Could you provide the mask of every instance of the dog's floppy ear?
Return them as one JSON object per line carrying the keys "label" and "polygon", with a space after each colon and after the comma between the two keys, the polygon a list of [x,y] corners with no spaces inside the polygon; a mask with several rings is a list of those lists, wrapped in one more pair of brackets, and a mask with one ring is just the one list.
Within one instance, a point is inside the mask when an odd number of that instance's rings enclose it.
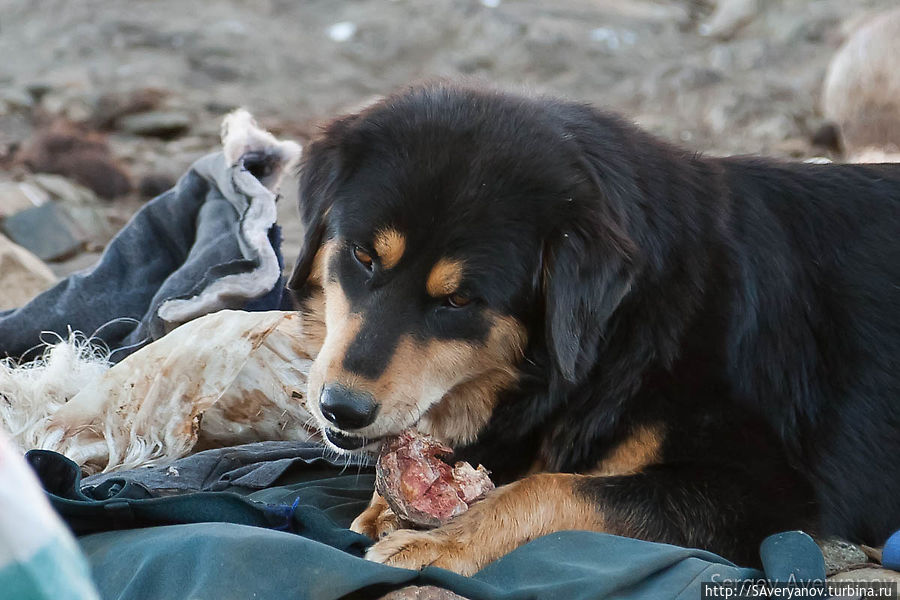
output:
{"label": "dog's floppy ear", "polygon": [[316,256],[324,241],[327,225],[327,219],[333,200],[334,187],[340,178],[344,160],[340,152],[340,144],[352,122],[356,120],[357,115],[351,115],[332,122],[325,130],[321,138],[310,144],[300,164],[300,181],[299,204],[301,220],[303,227],[303,238],[300,252],[287,287],[293,292],[297,292],[304,288],[310,276]]}
{"label": "dog's floppy ear", "polygon": [[608,320],[631,288],[633,278],[629,256],[613,246],[600,243],[591,235],[574,228],[559,233],[545,254],[544,282],[546,338],[551,356],[557,369],[566,381],[576,384],[586,375],[597,359]]}
{"label": "dog's floppy ear", "polygon": [[640,258],[636,244],[629,234],[629,222],[639,191],[621,154],[603,152],[616,147],[609,138],[609,131],[596,113],[586,108],[571,131],[577,154],[575,164],[580,176],[575,195],[563,210],[557,229],[545,242],[542,264],[542,273],[545,314],[545,337],[553,363],[564,380],[573,384],[580,382],[597,361],[609,320],[634,284]]}

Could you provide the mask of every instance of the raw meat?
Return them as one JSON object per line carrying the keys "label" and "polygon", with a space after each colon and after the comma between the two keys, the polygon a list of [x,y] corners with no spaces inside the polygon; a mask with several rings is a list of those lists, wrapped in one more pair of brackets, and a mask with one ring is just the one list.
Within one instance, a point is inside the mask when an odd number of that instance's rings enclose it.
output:
{"label": "raw meat", "polygon": [[436,527],[467,510],[469,506],[494,488],[487,470],[481,465],[476,469],[466,462],[458,462],[452,467],[440,458],[451,455],[452,449],[431,437],[408,430],[384,443],[376,468],[376,489],[399,518],[408,524],[424,528]]}

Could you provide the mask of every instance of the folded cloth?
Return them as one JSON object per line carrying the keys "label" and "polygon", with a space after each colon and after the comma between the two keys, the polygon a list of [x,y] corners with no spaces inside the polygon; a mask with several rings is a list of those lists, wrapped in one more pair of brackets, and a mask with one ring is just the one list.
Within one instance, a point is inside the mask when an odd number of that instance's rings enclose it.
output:
{"label": "folded cloth", "polygon": [[371,540],[346,528],[354,516],[363,510],[372,494],[375,475],[354,469],[351,474],[338,475],[344,461],[337,457],[325,457],[319,447],[320,460],[297,461],[294,481],[286,485],[253,492],[241,486],[230,486],[224,490],[153,497],[143,486],[120,476],[97,486],[83,485],[80,470],[74,462],[53,451],[36,450],[26,453],[26,459],[37,474],[54,508],[76,535],[122,529],[131,529],[176,524],[224,522],[298,533],[360,557]]}
{"label": "folded cloth", "polygon": [[281,308],[283,298],[282,263],[279,228],[275,225],[277,189],[282,175],[299,159],[300,148],[296,143],[279,141],[257,127],[247,111],[235,111],[223,121],[223,151],[198,160],[174,187],[144,206],[112,240],[95,266],[65,279],[24,306],[0,312],[0,356],[28,360],[42,353],[42,332],[51,332],[64,339],[70,330],[78,330],[106,344],[113,351],[110,358],[115,363],[143,345],[157,339],[181,323],[220,309],[269,310]]}
{"label": "folded cloth", "polygon": [[341,466],[355,471],[373,467],[373,462],[364,456],[356,455],[337,456],[329,453],[321,443],[286,441],[269,441],[246,444],[229,448],[206,450],[175,461],[169,465],[93,475],[82,480],[82,492],[97,499],[109,499],[111,490],[120,490],[129,485],[139,486],[147,492],[148,496],[159,496],[202,491],[221,491],[240,487],[249,491],[265,489],[272,486],[295,467],[302,468],[309,465]]}

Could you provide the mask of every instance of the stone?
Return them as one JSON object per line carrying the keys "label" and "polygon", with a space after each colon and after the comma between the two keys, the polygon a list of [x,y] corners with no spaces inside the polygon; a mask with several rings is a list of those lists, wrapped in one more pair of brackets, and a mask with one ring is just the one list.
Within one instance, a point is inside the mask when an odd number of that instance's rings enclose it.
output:
{"label": "stone", "polygon": [[834,152],[841,152],[841,147],[840,131],[836,123],[830,122],[824,122],[815,129],[810,140],[813,145]]}
{"label": "stone", "polygon": [[5,219],[2,224],[3,232],[14,242],[24,247],[42,260],[49,261],[63,259],[73,255],[82,249],[84,245],[77,227],[57,203],[49,202],[43,205],[25,210]]}
{"label": "stone", "polygon": [[102,211],[97,196],[90,190],[58,175],[44,174],[36,174],[32,178],[36,185],[47,192],[58,201],[58,205],[73,226],[71,230],[75,237],[92,248],[102,247],[114,236],[115,231],[106,216]]}
{"label": "stone", "polygon": [[191,127],[193,120],[187,114],[173,111],[149,111],[125,116],[118,120],[118,125],[121,130],[136,135],[166,139],[171,139],[186,133]]}
{"label": "stone", "polygon": [[58,175],[42,173],[38,173],[32,177],[32,181],[43,190],[62,202],[67,204],[80,205],[96,203],[96,196],[92,191],[62,176]]}
{"label": "stone", "polygon": [[843,571],[851,567],[860,565],[868,562],[868,557],[858,546],[844,540],[836,538],[831,538],[823,540],[816,540],[822,552],[825,560],[826,574],[831,575]]}
{"label": "stone", "polygon": [[127,194],[132,188],[129,176],[112,156],[106,137],[85,127],[65,122],[58,122],[32,136],[15,157],[33,173],[50,173],[65,176],[92,190],[101,197],[111,199]]}
{"label": "stone", "polygon": [[9,110],[30,111],[34,106],[34,101],[32,97],[27,91],[14,88],[10,88],[0,92],[0,100]]}
{"label": "stone", "polygon": [[724,79],[723,73],[716,69],[700,66],[686,66],[679,69],[674,73],[673,82],[676,88],[681,89],[698,89],[713,85],[718,83]]}
{"label": "stone", "polygon": [[381,600],[465,600],[465,598],[449,590],[433,586],[408,586],[389,593],[382,597]]}
{"label": "stone", "polygon": [[0,183],[0,219],[17,213],[30,208],[46,203],[49,199],[48,194],[43,190],[29,182],[22,182],[4,181]]}
{"label": "stone", "polygon": [[855,595],[849,595],[845,593],[835,594],[834,597],[856,600],[875,597],[884,598],[891,598],[892,596],[886,596],[878,593],[887,588],[878,588],[877,584],[893,584],[895,592],[900,583],[900,573],[872,565],[874,566],[844,571],[828,577],[829,586],[833,591],[839,582],[848,582],[848,591],[859,589],[858,584],[863,583],[871,583],[875,588],[874,593],[865,592]]}
{"label": "stone", "polygon": [[825,118],[837,124],[840,130],[845,151],[851,155],[873,148],[896,151],[900,148],[900,71],[897,67],[897,57],[900,53],[900,9],[893,9],[868,20],[854,33],[834,56],[828,68],[822,95],[822,108]]}
{"label": "stone", "polygon": [[900,573],[874,565],[873,566],[842,572],[828,578],[829,581],[886,581],[900,583]]}
{"label": "stone", "polygon": [[0,311],[18,307],[24,305],[34,297],[52,286],[57,280],[52,271],[35,255],[12,241],[0,233]]}
{"label": "stone", "polygon": [[700,35],[722,39],[728,39],[734,36],[738,31],[752,20],[759,12],[760,0],[718,0],[715,10],[708,20],[699,26]]}
{"label": "stone", "polygon": [[100,95],[93,108],[91,120],[94,126],[102,130],[114,129],[118,120],[128,115],[156,110],[168,94],[165,90],[154,88],[143,88],[122,93],[111,92]]}
{"label": "stone", "polygon": [[53,83],[46,81],[33,81],[26,84],[25,89],[33,99],[36,102],[40,102],[44,96],[51,92],[54,87]]}
{"label": "stone", "polygon": [[860,548],[866,555],[871,561],[876,563],[881,564],[883,559],[883,548],[873,547],[865,545],[860,545]]}
{"label": "stone", "polygon": [[115,236],[115,231],[99,207],[88,205],[63,205],[61,208],[73,226],[70,230],[76,238],[83,242],[88,250],[96,250],[101,249]]}

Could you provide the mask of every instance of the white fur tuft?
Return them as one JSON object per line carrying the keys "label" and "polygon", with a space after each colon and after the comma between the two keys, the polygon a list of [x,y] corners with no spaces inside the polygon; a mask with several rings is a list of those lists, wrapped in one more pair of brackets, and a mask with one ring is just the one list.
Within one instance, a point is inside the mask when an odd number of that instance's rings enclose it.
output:
{"label": "white fur tuft", "polygon": [[109,350],[93,341],[82,333],[70,331],[68,337],[55,343],[46,342],[42,357],[22,365],[11,359],[0,360],[0,423],[22,450],[41,447],[50,440],[46,439],[47,424],[51,416],[79,392],[90,384],[100,379],[110,367]]}

